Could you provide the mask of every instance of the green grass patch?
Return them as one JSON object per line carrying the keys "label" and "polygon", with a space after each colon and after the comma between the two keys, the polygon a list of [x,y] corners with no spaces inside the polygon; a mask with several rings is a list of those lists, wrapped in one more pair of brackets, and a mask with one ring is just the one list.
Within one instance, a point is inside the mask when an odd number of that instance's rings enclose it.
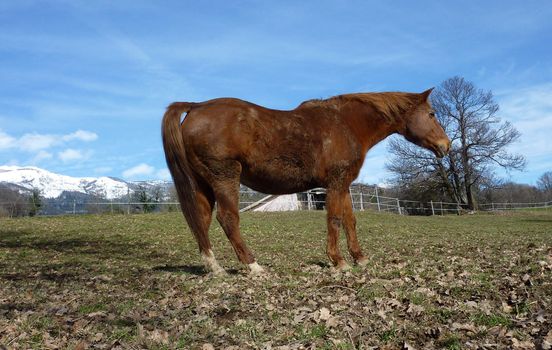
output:
{"label": "green grass patch", "polygon": [[478,313],[471,317],[473,321],[477,326],[482,325],[487,327],[502,326],[509,328],[511,327],[513,323],[511,319],[506,316],[501,315],[497,314],[492,314],[488,315],[483,313]]}
{"label": "green grass patch", "polygon": [[397,336],[397,330],[395,327],[391,327],[393,328],[386,330],[383,332],[379,334],[379,338],[382,342],[386,343],[394,340]]}
{"label": "green grass patch", "polygon": [[101,311],[105,311],[108,309],[107,308],[106,304],[100,303],[93,303],[95,304],[91,304],[81,305],[78,310],[78,311],[83,314],[88,314]]}
{"label": "green grass patch", "polygon": [[449,335],[439,342],[440,347],[444,349],[451,350],[461,350],[462,348],[461,343],[461,339],[459,336],[455,335]]}
{"label": "green grass patch", "polygon": [[[413,217],[367,211],[356,213],[360,244],[369,261],[366,267],[356,267],[346,273],[337,273],[330,268],[326,252],[326,221],[324,212],[246,213],[241,216],[242,237],[268,273],[265,277],[251,277],[239,262],[223,231],[215,221],[210,228],[210,241],[219,263],[229,272],[228,276],[214,278],[203,269],[197,246],[180,213],[125,215],[95,215],[2,219],[0,226],[0,344],[10,343],[9,348],[45,348],[54,345],[62,349],[74,349],[83,341],[90,348],[126,348],[197,349],[208,343],[217,349],[232,345],[238,348],[265,348],[272,347],[344,349],[401,346],[405,340],[416,348],[423,348],[429,341],[438,348],[458,349],[469,341],[474,345],[495,344],[499,349],[512,347],[511,339],[490,331],[475,334],[452,328],[453,324],[508,328],[519,339],[535,341],[538,334],[513,322],[513,317],[522,315],[525,323],[542,324],[537,318],[547,312],[551,299],[552,263],[550,259],[552,211],[526,211],[495,215],[483,214],[461,216]],[[339,242],[343,256],[351,263],[343,233]],[[512,309],[504,312],[502,304],[507,302]]]}

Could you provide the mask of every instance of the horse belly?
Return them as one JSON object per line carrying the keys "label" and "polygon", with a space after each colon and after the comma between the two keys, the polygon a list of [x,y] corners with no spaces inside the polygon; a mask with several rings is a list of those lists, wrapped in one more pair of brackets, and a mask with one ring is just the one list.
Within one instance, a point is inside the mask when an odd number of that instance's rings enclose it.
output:
{"label": "horse belly", "polygon": [[278,157],[271,160],[253,164],[242,164],[241,183],[256,191],[271,194],[286,194],[304,191],[319,186],[312,175],[312,167],[308,168],[302,161],[296,158]]}

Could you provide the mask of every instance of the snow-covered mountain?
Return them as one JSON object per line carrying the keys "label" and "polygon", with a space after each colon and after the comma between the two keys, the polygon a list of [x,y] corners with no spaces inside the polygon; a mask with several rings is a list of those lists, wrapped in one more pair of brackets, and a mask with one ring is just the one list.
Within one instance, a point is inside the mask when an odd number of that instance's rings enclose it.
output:
{"label": "snow-covered mountain", "polygon": [[0,184],[17,189],[21,191],[29,191],[33,189],[38,189],[43,197],[48,198],[58,198],[64,191],[71,192],[76,192],[103,198],[108,199],[120,198],[127,195],[132,191],[133,185],[122,180],[108,177],[84,177],[80,178],[67,176],[53,173],[46,170],[35,167],[0,166]]}

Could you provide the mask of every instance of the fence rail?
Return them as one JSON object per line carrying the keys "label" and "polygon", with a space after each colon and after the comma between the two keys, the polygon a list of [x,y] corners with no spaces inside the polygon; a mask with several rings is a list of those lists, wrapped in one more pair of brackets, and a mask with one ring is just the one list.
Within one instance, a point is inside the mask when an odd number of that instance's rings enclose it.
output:
{"label": "fence rail", "polygon": [[[435,215],[460,214],[466,209],[457,203],[438,201],[424,202],[381,196],[377,187],[365,187],[362,191],[352,187],[350,193],[354,211],[370,210],[396,213],[402,215]],[[70,200],[62,201],[58,200],[42,199],[40,208],[34,208],[37,215],[81,214],[102,213],[114,213],[129,214],[133,213],[179,211],[179,202],[150,202],[146,203],[133,201],[100,201]],[[297,203],[292,208],[282,210],[320,210],[325,209],[325,192],[322,188],[297,194]],[[552,201],[545,202],[525,203],[484,203],[479,205],[480,210],[491,211],[548,208],[552,208]],[[32,210],[33,205],[27,201],[3,202],[0,197],[0,217],[10,217],[28,215]],[[264,204],[263,200],[268,201],[278,196],[268,196],[250,190],[240,191],[240,210],[254,210],[257,205]]]}
{"label": "fence rail", "polygon": [[511,202],[499,203],[490,203],[480,204],[481,210],[496,211],[505,210],[510,210],[533,209],[552,208],[552,200],[547,202],[531,202],[519,203]]}

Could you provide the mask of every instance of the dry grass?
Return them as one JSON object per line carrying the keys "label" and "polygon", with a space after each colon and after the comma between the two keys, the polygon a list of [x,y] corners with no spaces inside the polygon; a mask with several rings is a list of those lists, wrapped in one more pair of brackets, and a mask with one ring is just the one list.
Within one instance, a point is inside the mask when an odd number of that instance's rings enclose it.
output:
{"label": "dry grass", "polygon": [[213,223],[210,233],[219,262],[231,273],[225,278],[215,278],[204,273],[195,244],[180,214],[110,215],[13,219],[0,221],[0,341],[6,348],[113,349],[168,349],[223,348],[321,349],[470,348],[547,348],[552,336],[552,211],[510,213],[506,215],[481,215],[434,217],[407,217],[369,212],[357,213],[361,244],[370,259],[369,265],[340,275],[328,267],[325,252],[325,221],[323,211],[242,215],[243,234],[261,264],[268,267],[268,275],[252,279],[239,264],[219,226]]}

